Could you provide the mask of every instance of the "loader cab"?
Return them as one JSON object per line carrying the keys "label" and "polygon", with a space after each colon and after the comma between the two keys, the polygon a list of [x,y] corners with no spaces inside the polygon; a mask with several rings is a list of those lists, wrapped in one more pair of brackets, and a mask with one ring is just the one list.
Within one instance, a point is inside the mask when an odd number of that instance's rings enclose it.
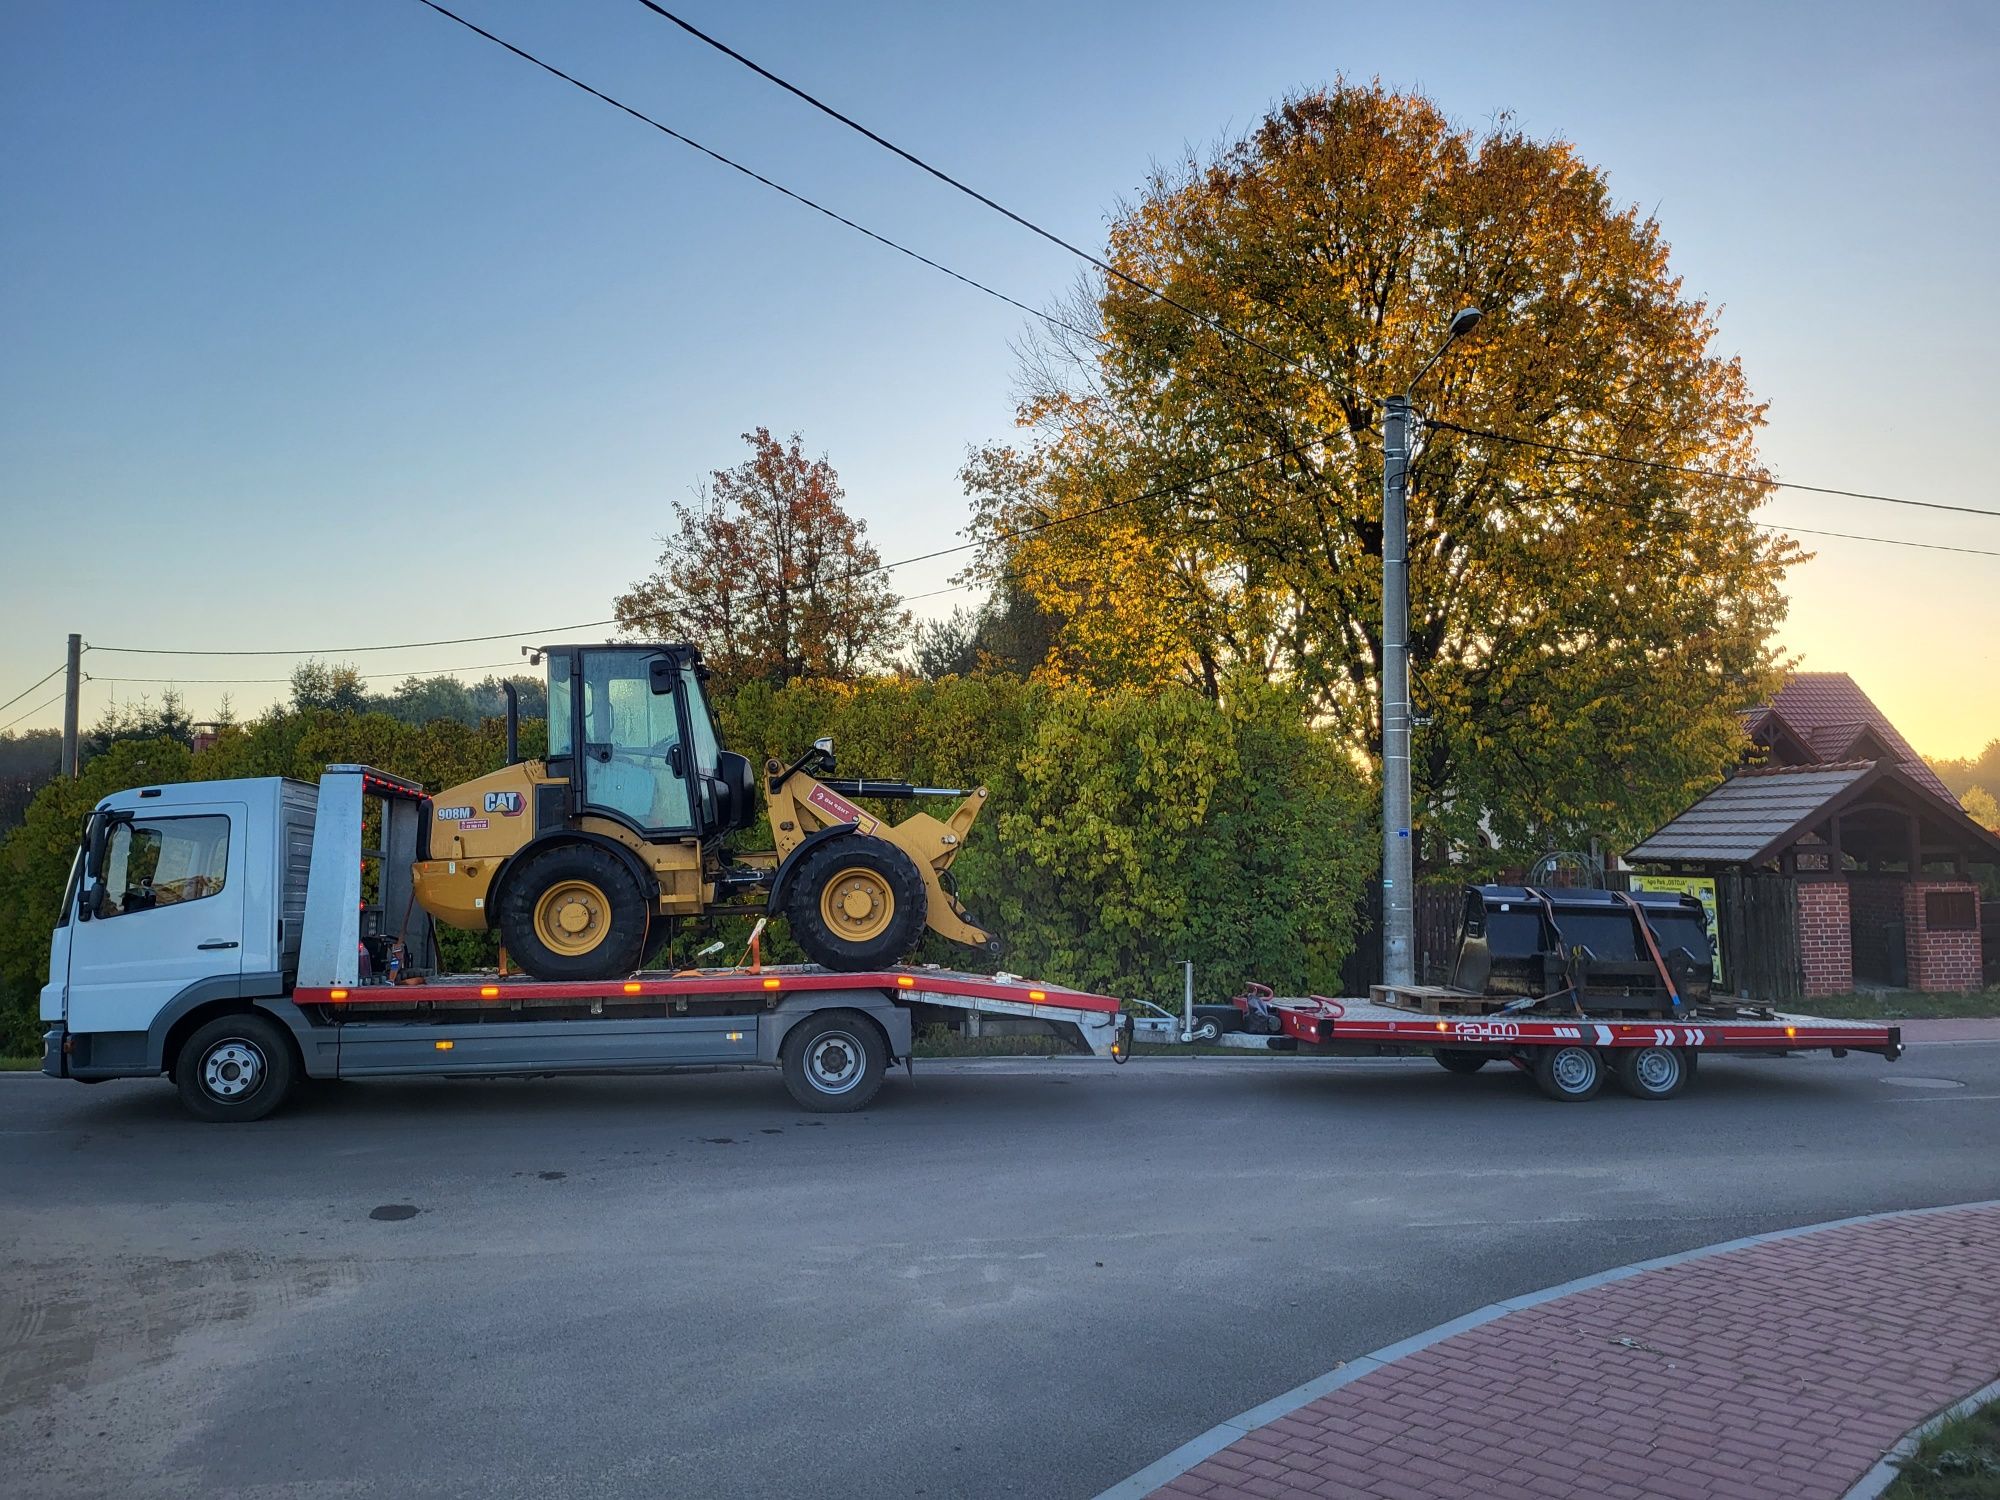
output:
{"label": "loader cab", "polygon": [[609,644],[542,648],[548,671],[548,766],[551,776],[568,779],[570,815],[607,817],[624,824],[649,840],[691,838],[709,841],[750,823],[755,813],[751,766],[746,758],[723,750],[705,687],[708,674],[694,646]]}

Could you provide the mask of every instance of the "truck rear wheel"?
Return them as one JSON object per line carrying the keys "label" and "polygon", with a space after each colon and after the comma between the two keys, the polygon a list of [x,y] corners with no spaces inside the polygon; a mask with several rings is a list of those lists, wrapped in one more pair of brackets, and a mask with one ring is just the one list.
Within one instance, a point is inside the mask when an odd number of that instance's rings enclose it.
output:
{"label": "truck rear wheel", "polygon": [[1622,1091],[1636,1098],[1647,1099],[1669,1099],[1682,1092],[1689,1082],[1692,1072],[1693,1054],[1664,1046],[1620,1050],[1614,1055],[1613,1066],[1614,1077]]}
{"label": "truck rear wheel", "polygon": [[784,1039],[780,1060],[786,1088],[801,1107],[816,1112],[854,1112],[866,1107],[880,1090],[888,1063],[888,1050],[878,1026],[863,1014],[849,1010],[830,1010],[810,1017],[794,1026]]}
{"label": "truck rear wheel", "polygon": [[213,1123],[260,1120],[282,1105],[294,1085],[295,1069],[289,1040],[275,1021],[254,1012],[218,1017],[195,1030],[180,1047],[173,1070],[182,1103],[196,1118]]}
{"label": "truck rear wheel", "polygon": [[839,971],[864,971],[891,966],[908,954],[922,936],[927,912],[925,887],[911,858],[894,844],[864,835],[843,835],[807,852],[785,896],[785,910],[794,938],[814,962]]}
{"label": "truck rear wheel", "polygon": [[1604,1080],[1604,1067],[1599,1054],[1592,1048],[1572,1045],[1568,1046],[1536,1048],[1532,1066],[1536,1084],[1547,1097],[1564,1102],[1580,1102],[1592,1098],[1601,1090]]}
{"label": "truck rear wheel", "polygon": [[1491,1060],[1490,1055],[1467,1050],[1449,1049],[1437,1049],[1433,1055],[1438,1064],[1446,1070],[1455,1074],[1470,1074],[1478,1072]]}
{"label": "truck rear wheel", "polygon": [[500,899],[497,923],[509,955],[537,979],[582,981],[614,978],[632,972],[642,960],[648,932],[650,903],[624,862],[607,850],[590,844],[560,844],[530,855],[517,870],[510,872]]}

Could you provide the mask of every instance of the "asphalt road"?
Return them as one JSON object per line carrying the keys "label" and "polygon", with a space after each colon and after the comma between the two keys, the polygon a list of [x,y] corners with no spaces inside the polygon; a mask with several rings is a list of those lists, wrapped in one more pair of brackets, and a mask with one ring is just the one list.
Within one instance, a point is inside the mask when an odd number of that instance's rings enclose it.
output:
{"label": "asphalt road", "polygon": [[2000,1043],[1919,1046],[1894,1066],[1868,1056],[1706,1063],[1692,1093],[1672,1103],[1549,1104],[1511,1069],[1455,1079],[1425,1061],[1166,1060],[929,1064],[857,1116],[803,1116],[769,1073],[526,1082],[378,1083],[326,1087],[261,1126],[208,1127],[185,1120],[165,1083],[80,1085],[0,1076],[0,1438],[10,1494],[156,1496],[1088,1496],[1213,1424],[1362,1352],[1494,1300],[1618,1264],[1762,1230],[1868,1211],[2000,1197]]}

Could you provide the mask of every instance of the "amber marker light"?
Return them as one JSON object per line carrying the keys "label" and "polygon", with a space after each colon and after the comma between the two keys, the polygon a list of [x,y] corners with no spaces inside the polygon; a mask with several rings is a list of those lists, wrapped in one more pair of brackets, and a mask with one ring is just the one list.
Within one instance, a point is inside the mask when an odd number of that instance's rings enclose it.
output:
{"label": "amber marker light", "polygon": [[768,977],[762,980],[763,988],[767,990],[778,990],[781,986],[781,979],[773,977]]}
{"label": "amber marker light", "polygon": [[626,982],[623,986],[623,992],[627,994],[640,994],[643,986],[638,982]]}
{"label": "amber marker light", "polygon": [[500,990],[498,986],[490,985],[480,986],[480,994],[482,998],[497,998],[500,994]]}
{"label": "amber marker light", "polygon": [[915,984],[914,978],[910,976],[904,975],[897,978],[898,986],[902,988],[912,988]]}
{"label": "amber marker light", "polygon": [[344,1000],[348,998],[349,990],[342,988],[334,988],[329,991],[329,998],[333,1000]]}
{"label": "amber marker light", "polygon": [[436,1050],[441,1051],[448,1051],[453,1050],[455,1043],[450,1040],[438,1040],[434,1044]]}
{"label": "amber marker light", "polygon": [[1029,998],[1031,1002],[1045,1002],[1048,998],[1045,991],[1037,989],[1031,989],[1029,992]]}

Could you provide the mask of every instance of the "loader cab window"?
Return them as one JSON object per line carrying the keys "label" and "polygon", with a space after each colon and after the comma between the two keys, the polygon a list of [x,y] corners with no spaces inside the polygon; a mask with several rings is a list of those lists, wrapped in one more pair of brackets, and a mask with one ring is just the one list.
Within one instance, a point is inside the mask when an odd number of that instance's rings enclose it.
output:
{"label": "loader cab window", "polygon": [[617,814],[647,832],[693,829],[685,750],[682,744],[676,692],[656,693],[652,690],[649,655],[638,652],[583,653],[583,764],[586,805]]}
{"label": "loader cab window", "polygon": [[682,679],[695,752],[695,764],[703,772],[714,774],[719,765],[720,741],[702,684],[692,666],[683,666]]}
{"label": "loader cab window", "polygon": [[547,755],[548,759],[562,759],[573,755],[572,734],[572,679],[570,674],[571,660],[566,656],[550,657],[546,713]]}

